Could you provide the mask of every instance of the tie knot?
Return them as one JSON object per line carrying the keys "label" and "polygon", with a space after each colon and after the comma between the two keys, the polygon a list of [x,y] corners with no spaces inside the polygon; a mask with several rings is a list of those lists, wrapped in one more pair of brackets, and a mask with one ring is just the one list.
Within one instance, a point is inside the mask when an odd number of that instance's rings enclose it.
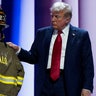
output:
{"label": "tie knot", "polygon": [[62,32],[62,30],[58,30],[58,34],[61,34]]}

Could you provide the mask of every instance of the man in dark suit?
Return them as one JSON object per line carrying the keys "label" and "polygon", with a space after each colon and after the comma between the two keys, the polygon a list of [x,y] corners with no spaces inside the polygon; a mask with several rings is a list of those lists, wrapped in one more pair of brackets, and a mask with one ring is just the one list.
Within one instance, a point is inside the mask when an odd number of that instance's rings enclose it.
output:
{"label": "man in dark suit", "polygon": [[[30,50],[28,51],[21,48],[21,49],[16,45],[10,42],[7,44],[12,47],[17,51],[19,50],[18,57],[21,61],[24,61],[33,64],[38,64],[38,71],[35,72],[35,96],[91,96],[91,94],[93,90],[93,82],[94,72],[93,59],[92,55],[91,44],[89,36],[87,31],[73,26],[70,24],[69,24],[71,20],[72,14],[71,6],[70,5],[63,2],[55,2],[50,9],[51,11],[51,16],[52,26],[42,28],[37,31],[37,34],[35,39]],[[58,77],[54,74],[56,78],[54,80],[53,78],[55,77],[50,76],[51,72],[52,62],[57,61],[58,63],[60,58],[60,63]],[[55,44],[55,41],[57,37],[58,37],[61,44],[57,45],[57,50],[53,52]],[[58,57],[56,53],[58,53],[58,49],[61,49],[60,56],[58,60],[58,62],[56,58],[54,61],[52,61],[54,57]],[[59,38],[58,35],[59,31],[57,30],[62,31],[59,35]],[[53,57],[53,53],[55,52],[55,54]],[[56,73],[56,68],[54,72]],[[62,46],[61,47],[61,48],[58,47]]]}

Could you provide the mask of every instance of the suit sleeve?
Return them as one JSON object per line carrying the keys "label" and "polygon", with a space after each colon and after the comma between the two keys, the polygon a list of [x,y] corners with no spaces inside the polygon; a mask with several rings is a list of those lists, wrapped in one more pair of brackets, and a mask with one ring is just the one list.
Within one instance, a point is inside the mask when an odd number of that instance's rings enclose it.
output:
{"label": "suit sleeve", "polygon": [[83,84],[84,82],[83,88],[86,89],[90,90],[92,93],[93,89],[93,85],[94,71],[93,58],[92,54],[91,43],[88,33],[87,31],[84,36],[83,45],[82,49],[83,47],[82,51],[83,49],[82,54],[82,60],[83,58],[82,62],[83,68],[84,72],[83,70],[84,75],[83,79],[84,77],[84,81]]}
{"label": "suit sleeve", "polygon": [[20,53],[18,55],[19,60],[22,61],[32,64],[38,63],[39,54],[38,49],[38,45],[40,37],[39,33],[38,31],[35,39],[29,51],[26,50],[22,48],[21,49]]}

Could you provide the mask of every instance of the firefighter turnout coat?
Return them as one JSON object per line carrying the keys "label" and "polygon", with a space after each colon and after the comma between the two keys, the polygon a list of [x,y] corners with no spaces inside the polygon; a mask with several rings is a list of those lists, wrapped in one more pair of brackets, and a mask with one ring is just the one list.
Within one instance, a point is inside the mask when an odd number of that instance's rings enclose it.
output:
{"label": "firefighter turnout coat", "polygon": [[19,92],[23,82],[24,75],[24,71],[23,67],[15,53],[14,50],[7,45],[5,46],[6,45],[2,42],[0,42],[0,96],[17,96],[18,92]]}

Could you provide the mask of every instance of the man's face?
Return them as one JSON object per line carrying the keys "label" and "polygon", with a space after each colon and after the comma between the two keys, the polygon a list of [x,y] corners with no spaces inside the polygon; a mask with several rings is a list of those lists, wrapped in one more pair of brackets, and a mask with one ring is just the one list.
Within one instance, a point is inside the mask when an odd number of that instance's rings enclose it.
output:
{"label": "man's face", "polygon": [[70,22],[70,17],[68,16],[69,17],[64,17],[65,14],[64,11],[52,11],[51,16],[51,20],[53,28],[58,30],[62,30],[66,25],[67,24]]}

